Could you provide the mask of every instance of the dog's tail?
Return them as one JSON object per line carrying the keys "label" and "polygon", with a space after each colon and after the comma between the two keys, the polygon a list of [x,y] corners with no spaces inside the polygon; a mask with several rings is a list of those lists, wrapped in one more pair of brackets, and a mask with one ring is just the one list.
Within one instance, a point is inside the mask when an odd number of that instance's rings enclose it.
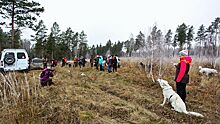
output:
{"label": "dog's tail", "polygon": [[187,112],[189,111],[185,112],[186,114],[195,116],[199,117],[203,117],[201,118],[205,117],[201,114],[197,112]]}

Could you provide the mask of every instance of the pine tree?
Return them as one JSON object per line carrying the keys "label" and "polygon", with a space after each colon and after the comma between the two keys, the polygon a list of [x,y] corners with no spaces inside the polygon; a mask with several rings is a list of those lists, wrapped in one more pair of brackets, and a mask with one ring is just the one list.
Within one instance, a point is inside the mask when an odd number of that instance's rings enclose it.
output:
{"label": "pine tree", "polygon": [[71,47],[72,51],[72,55],[77,56],[77,50],[78,48],[77,47],[80,41],[79,38],[79,33],[77,32],[73,35],[72,44],[71,42],[72,48]]}
{"label": "pine tree", "polygon": [[192,43],[191,45],[191,43],[193,39],[194,35],[193,37],[194,33],[194,29],[193,26],[190,26],[188,29],[186,39],[187,43],[186,41],[187,45],[187,47],[189,54],[190,52]]}
{"label": "pine tree", "polygon": [[217,17],[213,23],[212,21],[212,25],[215,33],[215,45],[217,45],[217,37],[219,33],[220,29],[220,17]]}
{"label": "pine tree", "polygon": [[8,47],[7,42],[8,44],[7,40],[8,42],[8,37],[7,33],[3,32],[3,31],[0,26],[0,51],[3,51],[1,50]]}
{"label": "pine tree", "polygon": [[199,45],[199,58],[201,55],[202,49],[202,45],[205,45],[203,43],[205,40],[206,35],[205,32],[205,26],[202,24],[199,28],[197,33],[197,37],[195,39],[197,43],[198,41]]}
{"label": "pine tree", "polygon": [[171,29],[169,29],[166,34],[165,37],[165,45],[167,46],[168,54],[169,56],[170,54],[170,46],[172,43],[172,33]]}
{"label": "pine tree", "polygon": [[186,41],[187,33],[186,35],[187,27],[184,22],[183,24],[179,25],[177,29],[176,30],[178,40],[179,44],[180,50],[182,50],[185,43],[186,43]]}
{"label": "pine tree", "polygon": [[97,53],[96,52],[95,45],[92,45],[91,51],[90,52],[91,58],[95,58],[95,57]]}
{"label": "pine tree", "polygon": [[135,40],[134,50],[136,51],[142,47],[144,46],[145,42],[145,35],[140,31]]}
{"label": "pine tree", "polygon": [[169,49],[170,44],[171,46],[172,38],[172,33],[171,29],[169,29],[165,36],[165,42],[167,45]]}
{"label": "pine tree", "polygon": [[[39,6],[41,5],[37,2],[32,1],[30,2],[27,0],[0,0],[0,6],[1,4],[0,13],[1,14],[3,19],[11,19],[11,21],[9,24],[11,27],[11,35],[13,44],[12,47],[15,47],[15,42],[14,44],[15,36],[15,28],[17,29],[20,27],[27,27],[32,28],[37,19],[36,20],[36,16],[39,16],[44,10],[44,8]],[[4,23],[4,24],[8,25],[5,23]],[[1,23],[3,24],[2,21]],[[15,27],[16,26],[18,27]]]}
{"label": "pine tree", "polygon": [[217,38],[220,32],[220,17],[217,17],[214,22],[212,22],[213,27],[215,34],[214,40],[215,40],[214,44],[216,48],[216,56],[219,56],[219,49],[217,45],[220,45],[216,43],[218,42],[217,39]]}
{"label": "pine tree", "polygon": [[73,57],[73,53],[72,55],[74,49],[73,48],[73,44],[72,44],[74,39],[74,35],[75,35],[71,28],[70,27],[64,32],[62,32],[59,38],[59,43],[57,47],[63,50],[59,52],[62,53],[60,54],[67,56],[71,58]]}
{"label": "pine tree", "polygon": [[105,49],[105,53],[106,55],[108,50],[110,53],[108,54],[112,54],[112,43],[110,39],[109,39],[106,44]]}
{"label": "pine tree", "polygon": [[215,51],[214,53],[215,49],[215,45],[214,38],[215,31],[213,27],[213,25],[210,25],[206,30],[207,35],[207,39],[208,43],[207,41],[208,50],[211,54],[212,58],[215,54]]}
{"label": "pine tree", "polygon": [[46,42],[46,47],[47,53],[46,51],[47,55],[46,57],[50,58],[48,59],[53,59],[57,57],[53,57],[59,54],[55,53],[57,50],[57,44],[60,43],[59,33],[60,33],[59,25],[55,22],[54,22],[52,27],[51,28],[51,32]]}
{"label": "pine tree", "polygon": [[124,42],[122,42],[118,41],[117,44],[116,50],[117,50],[115,55],[121,56],[121,54]]}
{"label": "pine tree", "polygon": [[87,38],[87,36],[84,32],[83,30],[79,35],[79,42],[80,40],[79,45],[79,56],[81,56],[85,57],[88,50],[88,46],[87,41],[88,43]]}
{"label": "pine tree", "polygon": [[174,49],[173,52],[173,57],[175,54],[175,49],[177,46],[178,39],[178,35],[176,34],[174,37],[172,45]]}
{"label": "pine tree", "polygon": [[30,36],[34,39],[31,40],[36,42],[34,50],[36,51],[34,52],[39,54],[37,54],[33,55],[41,58],[45,57],[44,56],[45,52],[45,45],[44,41],[46,40],[47,34],[46,36],[47,30],[48,30],[44,24],[43,20],[40,20],[37,26],[36,24],[33,28],[34,32],[35,30],[35,35]]}

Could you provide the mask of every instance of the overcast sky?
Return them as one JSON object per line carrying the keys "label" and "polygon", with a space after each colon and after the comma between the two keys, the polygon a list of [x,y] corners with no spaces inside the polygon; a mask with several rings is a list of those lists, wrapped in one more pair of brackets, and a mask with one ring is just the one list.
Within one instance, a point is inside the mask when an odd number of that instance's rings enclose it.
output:
{"label": "overcast sky", "polygon": [[114,42],[119,41],[117,40],[124,41],[130,38],[131,33],[135,36],[141,31],[145,34],[149,34],[149,29],[155,24],[164,32],[171,28],[174,33],[178,25],[184,22],[188,25],[193,25],[195,28],[195,32],[197,32],[197,28],[202,24],[208,26],[216,17],[220,17],[220,0],[33,0],[40,3],[45,8],[45,12],[41,14],[40,20],[42,19],[49,31],[55,21],[59,24],[61,30],[64,31],[69,27],[74,31],[81,32],[83,29],[88,36],[89,45],[102,43],[104,45],[110,39]]}

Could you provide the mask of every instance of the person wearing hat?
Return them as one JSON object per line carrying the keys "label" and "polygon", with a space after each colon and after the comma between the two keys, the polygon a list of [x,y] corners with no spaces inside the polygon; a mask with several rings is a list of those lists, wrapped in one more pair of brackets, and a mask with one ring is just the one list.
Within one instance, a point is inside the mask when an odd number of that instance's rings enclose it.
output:
{"label": "person wearing hat", "polygon": [[49,85],[49,86],[55,83],[52,82],[52,79],[49,77],[53,77],[53,70],[49,67],[45,68],[44,68],[40,75],[40,82],[42,87],[45,86]]}
{"label": "person wearing hat", "polygon": [[176,66],[175,64],[176,68],[176,74],[175,78],[176,84],[176,90],[178,95],[180,96],[184,103],[185,103],[186,95],[186,84],[189,83],[189,75],[188,73],[190,69],[190,64],[192,61],[192,59],[189,55],[188,57],[188,52],[187,50],[183,50],[179,52],[180,60],[180,61]]}

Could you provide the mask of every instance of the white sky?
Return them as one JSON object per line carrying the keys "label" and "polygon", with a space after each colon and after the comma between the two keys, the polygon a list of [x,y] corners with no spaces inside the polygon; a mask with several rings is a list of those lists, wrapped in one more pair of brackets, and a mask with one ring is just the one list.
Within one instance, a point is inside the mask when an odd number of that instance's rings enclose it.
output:
{"label": "white sky", "polygon": [[[148,34],[150,28],[155,24],[164,32],[171,28],[174,33],[178,25],[184,22],[188,25],[193,25],[195,28],[195,33],[197,32],[197,28],[203,23],[207,28],[216,17],[220,17],[220,0],[33,0],[38,1],[41,5],[45,7],[45,11],[38,20],[42,19],[49,31],[55,21],[59,24],[61,30],[64,31],[69,27],[74,31],[81,32],[83,29],[88,36],[88,43],[90,46],[94,44],[100,44],[105,45],[110,38],[113,43],[119,40],[122,41],[128,40],[132,32],[135,37],[141,30],[144,34]],[[23,35],[27,36],[30,33],[26,31]]]}

